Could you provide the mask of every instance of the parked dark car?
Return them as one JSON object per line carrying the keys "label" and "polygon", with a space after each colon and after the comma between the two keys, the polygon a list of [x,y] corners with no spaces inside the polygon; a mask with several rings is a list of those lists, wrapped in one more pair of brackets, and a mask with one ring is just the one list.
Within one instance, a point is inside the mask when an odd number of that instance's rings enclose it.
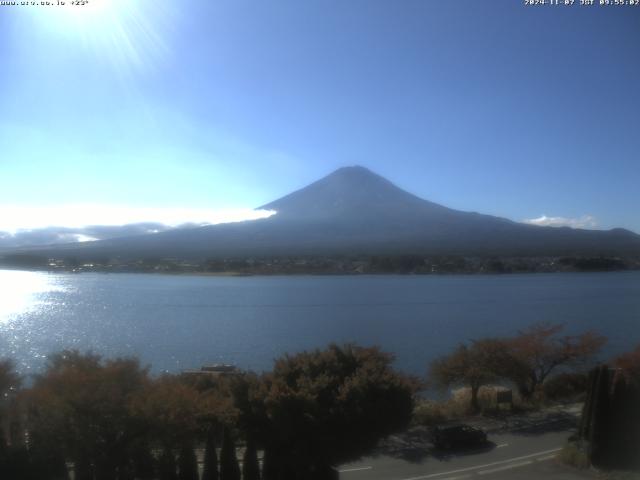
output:
{"label": "parked dark car", "polygon": [[436,427],[433,431],[433,443],[437,448],[448,449],[456,447],[464,447],[482,445],[487,442],[487,436],[485,432],[467,425],[456,425],[447,427]]}

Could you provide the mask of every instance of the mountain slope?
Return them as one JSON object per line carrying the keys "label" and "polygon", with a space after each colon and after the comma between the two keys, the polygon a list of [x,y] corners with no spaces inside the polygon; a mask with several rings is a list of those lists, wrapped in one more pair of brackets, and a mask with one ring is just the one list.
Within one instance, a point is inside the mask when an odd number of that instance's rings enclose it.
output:
{"label": "mountain slope", "polygon": [[640,255],[640,236],[622,229],[601,231],[531,226],[492,216],[454,210],[419,198],[397,187],[387,180],[362,167],[344,167],[306,187],[259,208],[277,211],[275,215],[266,219],[172,231],[155,234],[52,247],[37,251],[50,257],[105,258],[132,258],[163,257],[201,259],[219,257],[300,255],[377,254],[392,254],[396,253],[524,256],[557,255]]}

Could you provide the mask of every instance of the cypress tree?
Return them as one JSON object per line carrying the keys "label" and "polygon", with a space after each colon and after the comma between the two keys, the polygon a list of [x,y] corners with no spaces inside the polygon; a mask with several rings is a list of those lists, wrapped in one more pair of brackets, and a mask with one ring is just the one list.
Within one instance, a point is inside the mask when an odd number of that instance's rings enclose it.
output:
{"label": "cypress tree", "polygon": [[66,461],[64,455],[61,453],[57,453],[53,458],[50,466],[52,474],[52,480],[69,480],[70,477]]}
{"label": "cypress tree", "polygon": [[37,480],[36,473],[32,467],[28,450],[23,446],[19,446],[15,447],[11,446],[8,449],[4,465],[0,465],[3,474],[2,478],[12,479]]}
{"label": "cypress tree", "polygon": [[246,447],[243,458],[243,480],[260,480],[260,475],[258,459],[256,446],[250,436],[247,440]]}
{"label": "cypress tree", "polygon": [[608,435],[607,447],[608,461],[610,465],[623,466],[625,459],[625,452],[628,447],[628,435],[629,427],[628,423],[629,419],[626,409],[626,400],[628,396],[627,384],[622,374],[618,372],[614,375],[613,386],[613,391],[611,397],[610,407],[611,414]]}
{"label": "cypress tree", "polygon": [[606,452],[607,444],[609,412],[609,392],[610,388],[609,375],[609,370],[607,366],[603,364],[599,369],[595,386],[592,413],[590,420],[588,457],[594,465],[602,465],[606,464],[607,458]]}
{"label": "cypress tree", "polygon": [[241,476],[236,454],[235,444],[232,437],[229,428],[224,428],[222,447],[220,457],[220,476],[221,480],[240,480]]}
{"label": "cypress tree", "polygon": [[588,395],[584,406],[578,435],[581,441],[587,441],[587,455],[591,463],[596,466],[608,468],[636,468],[640,466],[640,457],[637,453],[637,447],[640,443],[640,410],[638,406],[640,402],[640,385],[634,382],[632,378],[627,378],[624,373],[618,370],[615,374],[606,366],[600,366],[590,372]]}
{"label": "cypress tree", "polygon": [[262,471],[262,480],[278,480],[279,477],[277,465],[272,449],[267,447],[264,451]]}
{"label": "cypress tree", "polygon": [[8,447],[5,441],[3,431],[0,425],[0,478],[8,478],[8,455],[9,457]]}
{"label": "cypress tree", "polygon": [[638,447],[640,443],[640,418],[639,409],[640,401],[638,387],[632,380],[627,380],[622,373],[618,372],[615,377],[613,393],[611,400],[611,413],[608,443],[609,448],[608,467],[633,470],[640,466],[640,461],[638,457]]}
{"label": "cypress tree", "polygon": [[132,460],[127,454],[121,459],[117,470],[117,474],[114,478],[118,480],[137,480]]}
{"label": "cypress tree", "polygon": [[629,387],[625,410],[626,414],[628,431],[628,439],[625,458],[627,461],[627,467],[636,471],[640,471],[640,456],[637,452],[637,446],[640,445],[640,408],[637,407],[640,405],[640,378],[636,378],[636,382],[631,383]]}
{"label": "cypress tree", "polygon": [[159,480],[178,480],[176,470],[176,466],[174,454],[170,448],[165,448],[162,453],[158,460],[158,476]]}
{"label": "cypress tree", "polygon": [[179,472],[178,477],[179,480],[199,480],[198,472],[197,459],[193,446],[186,442],[180,449],[178,461],[178,468]]}
{"label": "cypress tree", "polygon": [[150,450],[149,446],[145,444],[142,444],[135,447],[132,456],[132,460],[136,479],[141,480],[155,480],[155,460]]}
{"label": "cypress tree", "polygon": [[65,460],[63,455],[58,452],[51,452],[48,455],[42,452],[35,453],[32,451],[30,452],[32,468],[36,477],[42,480],[69,480],[69,474]]}
{"label": "cypress tree", "polygon": [[202,480],[219,480],[218,465],[218,460],[216,450],[215,433],[212,427],[208,432],[205,446],[204,461],[204,466]]}
{"label": "cypress tree", "polygon": [[77,458],[74,464],[74,480],[93,480],[94,477],[93,468],[89,459],[86,454],[81,453]]}
{"label": "cypress tree", "polygon": [[[39,460],[44,462],[40,465],[41,469],[40,472],[37,476],[39,478],[51,480],[69,480],[69,472],[67,468],[67,463],[64,459],[64,456],[57,452],[51,452],[53,453],[46,458],[40,458]],[[36,459],[33,463],[37,463]]]}
{"label": "cypress tree", "polygon": [[590,428],[593,412],[594,397],[599,369],[594,367],[589,373],[587,387],[587,396],[583,408],[578,433],[578,438],[582,440],[588,440],[590,433]]}

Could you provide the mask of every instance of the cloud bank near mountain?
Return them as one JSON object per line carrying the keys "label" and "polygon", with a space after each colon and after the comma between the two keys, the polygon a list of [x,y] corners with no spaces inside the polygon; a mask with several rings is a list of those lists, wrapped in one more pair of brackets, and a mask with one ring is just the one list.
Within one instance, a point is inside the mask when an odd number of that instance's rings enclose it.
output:
{"label": "cloud bank near mountain", "polygon": [[59,227],[48,227],[44,228],[19,230],[14,232],[0,232],[0,247],[23,247],[93,241],[128,236],[156,233],[179,227],[172,227],[157,223],[139,223],[120,226],[92,226],[75,228]]}
{"label": "cloud bank near mountain", "polygon": [[[139,208],[127,209],[120,207],[78,205],[65,207],[25,208],[2,208],[3,216],[0,226],[0,248],[13,248],[42,246],[69,243],[78,243],[159,233],[174,230],[265,218],[275,213],[262,210],[235,209],[227,210]],[[135,221],[140,218],[163,220],[161,221]],[[48,224],[65,226],[43,226]]]}
{"label": "cloud bank near mountain", "polygon": [[274,213],[250,208],[229,208],[223,209],[168,207],[140,207],[120,205],[87,204],[21,206],[0,204],[0,231],[15,233],[19,231],[40,230],[56,226],[72,229],[81,229],[88,226],[122,226],[151,223],[164,225],[168,227],[176,227],[186,224],[213,225],[213,224],[234,222],[267,217]]}

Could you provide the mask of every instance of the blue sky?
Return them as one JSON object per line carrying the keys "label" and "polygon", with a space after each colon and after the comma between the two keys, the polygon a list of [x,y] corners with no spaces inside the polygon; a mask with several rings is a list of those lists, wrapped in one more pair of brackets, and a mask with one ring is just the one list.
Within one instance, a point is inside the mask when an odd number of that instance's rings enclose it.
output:
{"label": "blue sky", "polygon": [[149,221],[168,221],[164,212],[185,212],[185,220],[194,221],[211,211],[251,209],[292,191],[344,165],[363,164],[419,196],[456,208],[493,214],[519,220],[556,216],[556,222],[607,228],[622,226],[640,233],[640,7],[525,6],[519,1],[342,0],[338,1],[150,0],[90,0],[88,7],[0,7],[0,207],[5,213],[0,229],[90,221],[78,216],[83,207],[96,213],[95,223],[124,223],[136,218],[118,215],[126,208]]}

